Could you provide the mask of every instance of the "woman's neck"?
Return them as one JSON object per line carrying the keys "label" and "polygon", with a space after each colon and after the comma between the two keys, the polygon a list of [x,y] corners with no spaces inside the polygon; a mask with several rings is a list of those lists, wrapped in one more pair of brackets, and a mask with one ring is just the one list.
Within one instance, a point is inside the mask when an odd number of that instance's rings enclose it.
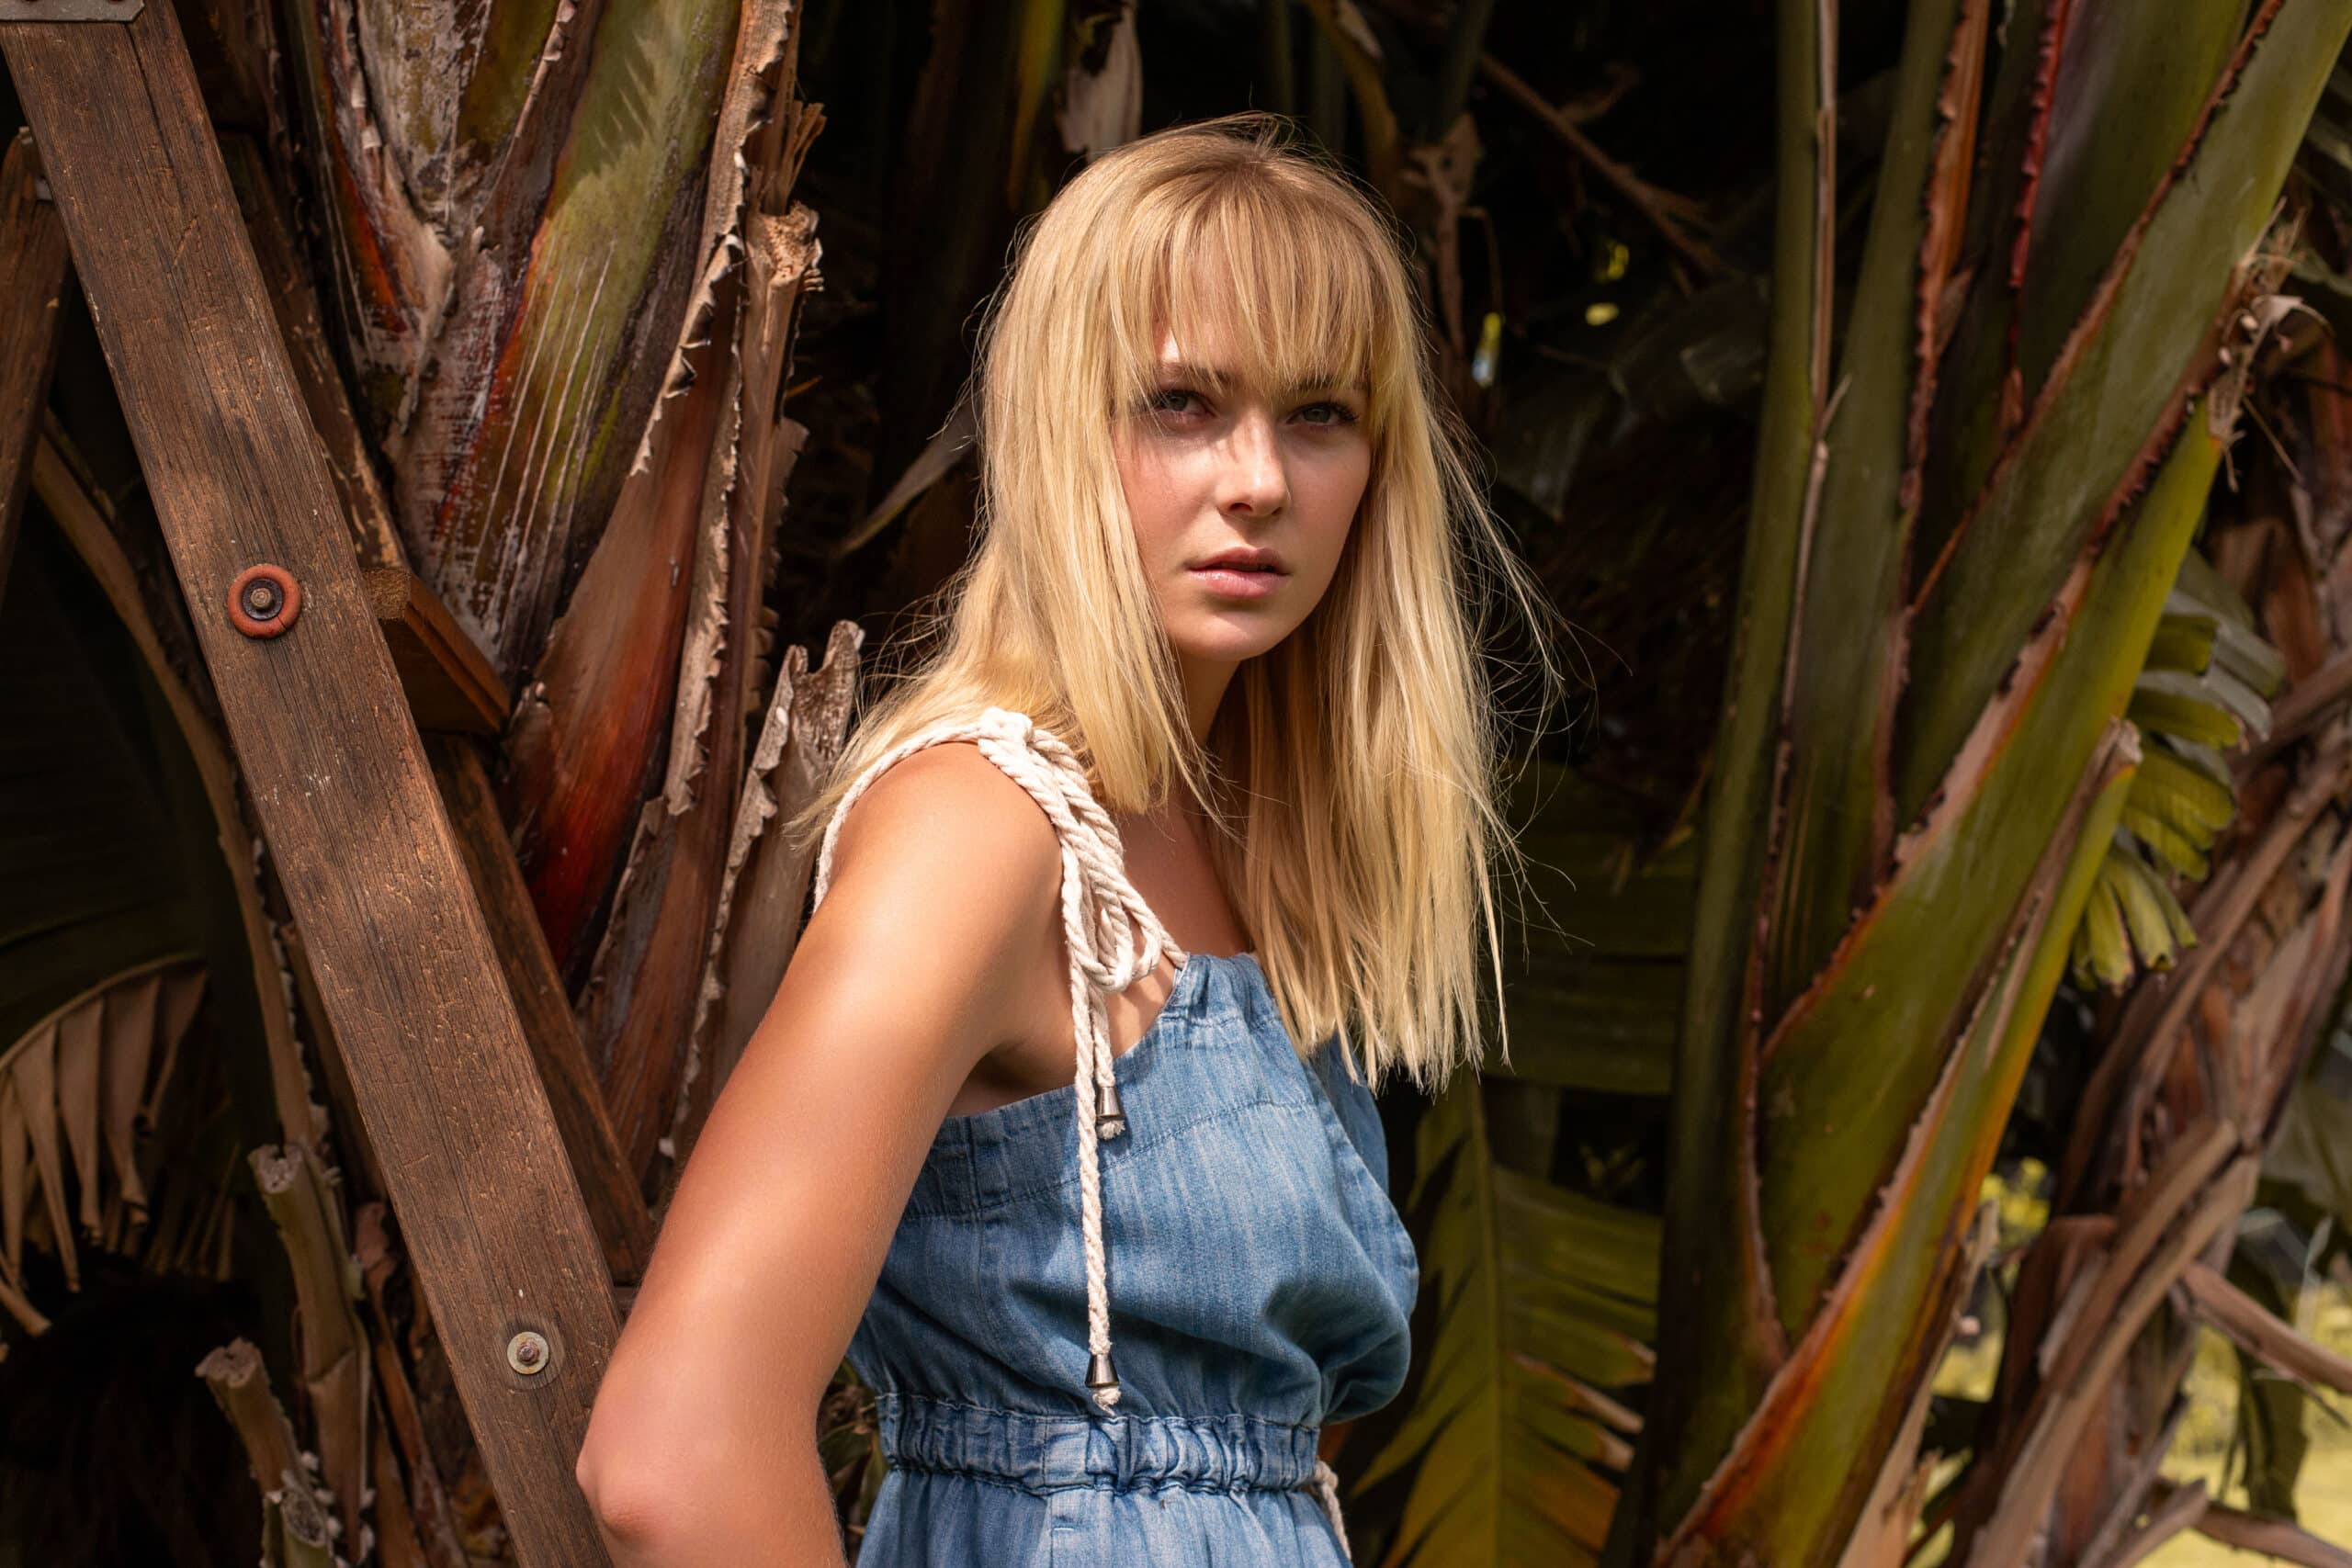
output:
{"label": "woman's neck", "polygon": [[1204,743],[1238,665],[1232,661],[1199,660],[1180,655],[1189,719],[1194,738]]}

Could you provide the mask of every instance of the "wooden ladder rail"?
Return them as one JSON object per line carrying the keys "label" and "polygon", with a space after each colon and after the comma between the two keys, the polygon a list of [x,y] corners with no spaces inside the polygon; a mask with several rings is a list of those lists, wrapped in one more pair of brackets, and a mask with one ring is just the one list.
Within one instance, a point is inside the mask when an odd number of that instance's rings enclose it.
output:
{"label": "wooden ladder rail", "polygon": [[[350,544],[321,440],[305,411],[169,0],[49,0],[37,7],[0,4],[0,46],[23,102],[240,762],[300,928],[410,1253],[521,1561],[536,1568],[579,1568],[609,1561],[572,1472],[594,1393],[618,1329],[611,1280]],[[278,635],[251,636],[231,621],[232,581],[263,562],[282,569],[300,592]],[[528,1333],[548,1348],[533,1367]]]}

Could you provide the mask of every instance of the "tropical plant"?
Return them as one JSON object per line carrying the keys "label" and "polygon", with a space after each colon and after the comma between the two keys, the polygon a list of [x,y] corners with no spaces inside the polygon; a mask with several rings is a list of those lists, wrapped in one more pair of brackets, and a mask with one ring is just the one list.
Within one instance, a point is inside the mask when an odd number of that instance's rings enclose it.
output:
{"label": "tropical plant", "polygon": [[[816,781],[849,722],[865,639],[946,576],[975,522],[961,384],[970,321],[1017,226],[1084,157],[1148,126],[1252,103],[1286,110],[1390,200],[1413,243],[1444,381],[1494,458],[1495,502],[1603,670],[1567,736],[1535,738],[1514,807],[1533,861],[1566,882],[1504,944],[1512,1055],[1428,1105],[1390,1098],[1394,1187],[1425,1260],[1413,1382],[1389,1409],[1328,1438],[1360,1559],[1394,1564],[1950,1559],[2124,1564],[2179,1527],[2309,1552],[2309,1543],[2158,1478],[2191,1316],[2224,1325],[2259,1365],[2265,1506],[2293,1484],[2277,1368],[2325,1382],[2336,1369],[2279,1325],[2287,1285],[2228,1249],[2274,1129],[2266,1206],[2349,1220],[2332,1149],[2344,969],[2339,575],[2352,484],[2340,363],[2291,298],[2352,326],[2341,91],[2305,133],[2352,18],[2337,0],[2183,0],[2158,26],[2119,0],[1915,0],[1905,7],[1398,0],[1105,0],[436,4],[179,0],[227,163],[360,559],[396,606],[444,608],[462,632],[472,734],[411,695],[625,1302],[666,1190],[791,953],[809,867],[764,833]],[[0,1310],[8,1379],[107,1328],[114,1291],[204,1289],[200,1413],[253,1474],[238,1558],[460,1568],[511,1557],[253,803],[246,800],[112,393],[22,140],[0,175],[0,243],[31,299],[27,405],[27,505],[0,525]],[[869,1396],[844,1370],[823,1410],[824,1453],[853,1543],[881,1471]],[[2054,1220],[2002,1246],[1975,1206],[2003,1145],[2055,1168]],[[1986,1399],[1932,1393],[1942,1348],[1985,1303],[1999,1281],[2002,1371]],[[49,1476],[0,1458],[0,1565]],[[154,1559],[96,1526],[64,1543],[22,1528],[57,1560]],[[140,1465],[87,1463],[76,1485],[139,1484]]]}
{"label": "tropical plant", "polygon": [[[2342,357],[2307,309],[2283,321],[2267,358],[2278,363],[2249,405],[2269,437],[2241,455],[2237,491],[2214,497],[2205,543],[2222,570],[2191,555],[2187,580],[2265,684],[2272,670],[2290,682],[2274,708],[2236,696],[2232,707],[2261,710],[2252,734],[2233,739],[2215,708],[2190,724],[2229,745],[2227,779],[2244,806],[2187,918],[2199,943],[2172,974],[2103,1001],[2056,1173],[2052,1218],[2019,1256],[2006,1311],[2002,1367],[1988,1401],[1953,1423],[1969,1438],[1928,1518],[1951,1525],[1951,1561],[2011,1562],[2035,1534],[2050,1562],[2132,1562],[2188,1529],[2296,1561],[2327,1561],[2333,1550],[2294,1522],[2303,1388],[2352,1389],[2352,1362],[2298,1329],[2295,1305],[2345,1212],[2310,1132],[2341,1109],[2325,1070],[2352,962],[2342,902],[2352,875],[2352,761],[2341,705],[2344,622],[2328,586],[2343,560]],[[2246,1510],[2201,1481],[2169,1480],[2165,1462],[2190,1411],[2183,1388],[2202,1325],[2239,1347],[2239,1426],[2249,1437]],[[2169,726],[2189,715],[2193,696],[2159,715]]]}
{"label": "tropical plant", "polygon": [[[1970,1215],[2147,746],[2125,715],[2211,484],[2288,258],[2275,202],[2352,16],[2325,4],[2182,6],[2160,38],[2115,6],[2020,4],[2001,21],[1974,0],[1923,0],[1910,8],[1866,240],[1841,309],[1836,235],[1836,17],[1809,4],[1781,7],[1781,150],[1772,335],[1736,656],[1713,766],[1677,1081],[1677,1161],[1668,1218],[1658,1384],[1614,1544],[1626,1556],[1789,1563],[1900,1557],[1927,1478],[1917,1455],[1936,1366],[1967,1299],[1983,1246]],[[2018,1461],[2001,1526],[2018,1542],[2036,1534],[2054,1468],[2040,1449]],[[2180,1245],[2204,1246],[2222,1216],[2205,1209]]]}
{"label": "tropical plant", "polygon": [[[1607,907],[1607,947],[1579,953],[1558,942],[1529,941],[1516,949],[1510,976],[1515,1048],[1499,1078],[1454,1084],[1419,1119],[1410,1190],[1399,1193],[1421,1247],[1423,1279],[1412,1389],[1352,1479],[1361,1496],[1399,1479],[1402,1499],[1351,1530],[1385,1560],[1434,1565],[1558,1561],[1597,1557],[1607,1534],[1655,1360],[1658,1225],[1653,1207],[1583,1159],[1576,1129],[1561,1127],[1564,1094],[1662,1109],[1671,1050],[1665,1000],[1679,984],[1695,859],[1689,842],[1634,874],[1625,862],[1637,825],[1623,801],[1564,769],[1544,764],[1521,775],[1517,813],[1530,857],[1574,884],[1586,908]],[[1577,1180],[1555,1181],[1564,1156]]]}

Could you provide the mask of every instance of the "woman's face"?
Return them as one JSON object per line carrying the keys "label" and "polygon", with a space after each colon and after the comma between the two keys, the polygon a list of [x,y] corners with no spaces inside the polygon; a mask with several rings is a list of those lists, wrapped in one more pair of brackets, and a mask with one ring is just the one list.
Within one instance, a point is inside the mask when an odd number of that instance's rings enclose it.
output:
{"label": "woman's face", "polygon": [[[1236,666],[1276,646],[1304,622],[1327,590],[1340,560],[1368,480],[1372,447],[1362,424],[1367,401],[1362,386],[1331,384],[1282,389],[1237,385],[1230,373],[1238,361],[1212,338],[1182,343],[1167,333],[1148,405],[1115,422],[1113,443],[1144,570],[1184,673],[1197,729],[1204,728]],[[1257,558],[1220,570],[1216,563],[1238,552]]]}

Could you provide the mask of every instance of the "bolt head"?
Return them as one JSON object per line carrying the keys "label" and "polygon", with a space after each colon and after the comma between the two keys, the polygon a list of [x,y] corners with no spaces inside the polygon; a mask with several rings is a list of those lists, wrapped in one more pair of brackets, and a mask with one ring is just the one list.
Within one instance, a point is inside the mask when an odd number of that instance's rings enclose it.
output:
{"label": "bolt head", "polygon": [[281,566],[263,561],[245,568],[230,584],[225,604],[232,625],[246,636],[257,638],[275,637],[290,629],[301,609],[302,594],[299,581]]}
{"label": "bolt head", "polygon": [[548,1362],[548,1345],[544,1337],[535,1331],[526,1330],[514,1335],[507,1348],[507,1359],[510,1366],[514,1371],[526,1376],[535,1375],[544,1370]]}

